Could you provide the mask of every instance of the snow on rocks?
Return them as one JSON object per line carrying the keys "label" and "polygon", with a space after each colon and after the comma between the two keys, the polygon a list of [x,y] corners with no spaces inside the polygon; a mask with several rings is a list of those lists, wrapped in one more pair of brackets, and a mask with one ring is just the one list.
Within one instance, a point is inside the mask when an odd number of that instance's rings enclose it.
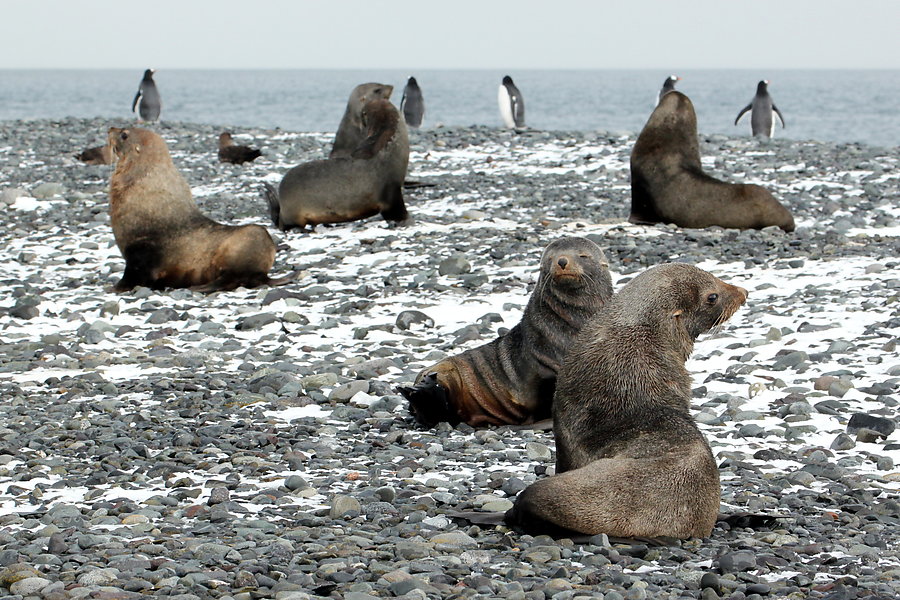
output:
{"label": "snow on rocks", "polygon": [[[705,168],[724,180],[761,183],[791,208],[799,225],[796,233],[628,225],[628,157],[635,137],[599,132],[507,132],[480,127],[412,132],[410,179],[436,184],[405,191],[413,225],[395,228],[376,218],[302,234],[271,231],[279,245],[274,272],[298,274],[288,286],[203,295],[187,290],[109,292],[124,267],[106,217],[109,167],[84,166],[70,156],[116,122],[72,120],[0,123],[1,138],[17,142],[0,149],[3,267],[0,294],[0,584],[8,593],[52,598],[155,595],[236,598],[329,596],[568,598],[606,594],[606,598],[770,597],[893,597],[900,594],[900,445],[896,429],[900,383],[900,318],[898,150],[778,140],[765,144],[722,136],[700,137]],[[533,286],[543,246],[561,235],[590,235],[608,254],[616,286],[648,266],[671,260],[691,262],[749,290],[749,301],[720,331],[700,339],[688,367],[694,375],[694,412],[721,466],[723,513],[760,512],[780,517],[773,526],[755,530],[720,522],[710,539],[662,547],[613,544],[603,535],[578,544],[459,523],[446,515],[453,510],[504,509],[527,484],[553,471],[553,437],[547,432],[439,427],[430,431],[416,430],[396,389],[439,358],[489,341],[518,321]],[[234,131],[265,154],[250,166],[221,165],[215,155],[218,127],[166,123],[158,126],[205,213],[223,222],[268,224],[260,189],[297,163],[326,156],[332,135],[259,130]]]}

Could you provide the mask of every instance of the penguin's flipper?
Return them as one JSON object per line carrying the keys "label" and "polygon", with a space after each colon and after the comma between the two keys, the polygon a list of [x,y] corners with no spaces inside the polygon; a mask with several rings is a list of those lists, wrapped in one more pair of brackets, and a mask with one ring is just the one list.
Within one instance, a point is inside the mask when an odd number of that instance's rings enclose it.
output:
{"label": "penguin's flipper", "polygon": [[735,120],[734,125],[738,125],[737,124],[740,119],[746,112],[750,111],[752,107],[752,103],[750,103],[740,111]]}
{"label": "penguin's flipper", "polygon": [[773,103],[772,107],[773,111],[777,114],[780,120],[781,120],[782,126],[784,129],[786,126],[785,121],[779,109]]}
{"label": "penguin's flipper", "polygon": [[134,98],[132,106],[132,112],[135,113],[137,112],[137,107],[140,99],[142,95],[142,90],[139,88]]}

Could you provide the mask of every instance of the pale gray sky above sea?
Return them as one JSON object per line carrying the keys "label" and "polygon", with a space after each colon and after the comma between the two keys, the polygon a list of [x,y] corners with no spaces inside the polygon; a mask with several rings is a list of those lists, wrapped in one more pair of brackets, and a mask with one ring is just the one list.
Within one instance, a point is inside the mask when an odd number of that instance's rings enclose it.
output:
{"label": "pale gray sky above sea", "polygon": [[900,0],[699,0],[517,0],[389,1],[333,0],[155,0],[135,2],[124,0],[3,1],[0,29],[0,68],[153,68],[442,69],[729,69],[733,68],[864,69],[900,69]]}

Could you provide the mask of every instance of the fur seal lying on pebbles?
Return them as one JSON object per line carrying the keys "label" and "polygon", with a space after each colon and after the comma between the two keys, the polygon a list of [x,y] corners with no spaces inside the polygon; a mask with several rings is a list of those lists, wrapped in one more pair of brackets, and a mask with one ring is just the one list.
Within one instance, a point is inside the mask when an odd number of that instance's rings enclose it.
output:
{"label": "fur seal lying on pebbles", "polygon": [[233,164],[242,164],[246,162],[251,162],[262,155],[261,150],[242,145],[238,145],[234,143],[231,132],[224,132],[219,136],[218,143],[218,157],[221,162],[225,162]]}
{"label": "fur seal lying on pebbles", "polygon": [[446,359],[421,371],[414,386],[397,388],[410,401],[410,411],[421,425],[430,427],[443,420],[453,424],[464,422],[474,426],[532,423],[549,417],[557,372],[578,331],[612,295],[612,285],[606,257],[600,247],[586,238],[566,237],[550,243],[542,254],[540,275],[520,322],[506,334],[486,344]]}
{"label": "fur seal lying on pebbles", "polygon": [[363,110],[370,101],[380,99],[389,100],[393,89],[392,85],[377,83],[365,83],[357,86],[352,90],[343,116],[338,128],[329,158],[349,157],[368,135],[367,128],[363,122],[362,115]]}
{"label": "fur seal lying on pebbles", "polygon": [[85,149],[80,153],[74,156],[75,158],[89,165],[108,165],[112,163],[112,153],[109,145],[107,145]]}
{"label": "fur seal lying on pebbles", "polygon": [[560,371],[553,406],[557,458],[556,475],[537,481],[520,493],[506,517],[507,523],[531,533],[561,535],[569,531],[623,537],[702,537],[710,535],[721,503],[718,470],[708,444],[690,416],[691,378],[684,365],[698,336],[724,323],[746,300],[747,292],[691,265],[674,263],[657,266],[640,274],[619,291],[579,333]]}
{"label": "fur seal lying on pebbles", "polygon": [[742,229],[759,228],[775,225],[789,232],[794,230],[794,220],[790,212],[762,187],[750,184],[732,184],[717,180],[703,172],[700,158],[696,116],[690,99],[680,92],[672,91],[662,96],[635,143],[631,156],[631,178],[632,196],[630,221],[634,223],[673,223],[681,227],[698,228],[713,226]]}
{"label": "fur seal lying on pebbles", "polygon": [[123,278],[115,285],[115,291],[125,291],[139,285],[159,289],[169,287],[197,287],[203,292],[284,282],[269,279],[268,272],[274,263],[275,245],[266,229],[257,225],[231,226],[218,223],[204,216],[193,201],[189,185],[173,164],[166,145],[160,136],[147,129],[110,127],[107,139],[117,160],[110,184],[110,216],[115,240],[126,262]]}
{"label": "fur seal lying on pebbles", "polygon": [[408,219],[402,191],[409,158],[409,143],[406,125],[396,109],[388,100],[376,99],[368,102],[360,114],[369,135],[353,150],[352,157],[313,161],[296,166],[286,173],[277,190],[265,183],[265,193],[271,217],[276,226],[283,230],[313,226],[322,223],[337,223],[363,219],[379,213],[388,221],[404,221]]}

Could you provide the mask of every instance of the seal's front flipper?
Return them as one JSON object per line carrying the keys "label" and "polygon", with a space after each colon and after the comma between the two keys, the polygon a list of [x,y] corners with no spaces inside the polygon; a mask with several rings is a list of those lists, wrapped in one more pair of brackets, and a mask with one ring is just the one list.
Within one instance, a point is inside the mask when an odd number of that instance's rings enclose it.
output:
{"label": "seal's front flipper", "polygon": [[409,410],[419,424],[427,428],[433,427],[440,422],[448,422],[454,425],[460,422],[459,415],[451,408],[448,389],[437,382],[437,373],[431,373],[426,376],[418,383],[411,387],[398,387],[397,389],[410,403]]}

